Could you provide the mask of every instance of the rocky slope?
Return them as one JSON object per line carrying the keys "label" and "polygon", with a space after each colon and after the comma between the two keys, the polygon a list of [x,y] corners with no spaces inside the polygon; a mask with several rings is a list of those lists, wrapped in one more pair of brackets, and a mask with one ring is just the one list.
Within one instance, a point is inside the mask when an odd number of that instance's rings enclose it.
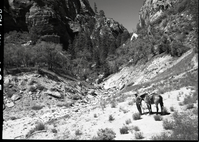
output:
{"label": "rocky slope", "polygon": [[[162,119],[156,122],[155,118],[156,114],[149,115],[145,114],[138,120],[134,119],[134,115],[138,113],[135,103],[134,89],[129,90],[122,93],[114,89],[104,90],[98,88],[90,87],[82,82],[72,81],[67,79],[59,80],[54,80],[52,76],[47,75],[42,75],[37,72],[30,72],[14,75],[6,75],[4,78],[4,84],[5,88],[4,98],[5,108],[3,112],[3,124],[2,139],[42,139],[69,140],[73,139],[78,140],[88,140],[101,139],[104,137],[99,137],[99,130],[108,128],[115,132],[114,140],[135,140],[140,139],[149,140],[153,139],[153,137],[162,133],[171,134],[172,130],[165,129],[164,121],[173,119],[175,112],[182,113],[186,112],[186,114],[192,117],[194,125],[196,125],[197,115],[192,113],[197,110],[197,103],[193,103],[192,107],[183,103],[185,98],[193,96],[195,90],[194,86],[178,87],[178,89],[169,90],[161,94],[164,102],[164,106],[167,111],[164,115],[157,115]],[[176,76],[168,80],[162,78],[161,83],[163,84],[162,88],[166,88],[168,81],[170,85],[172,82],[179,81],[185,77],[186,81],[190,79],[182,75],[183,76]],[[148,88],[144,86],[136,90],[140,92],[148,90]],[[122,127],[127,127],[127,132],[123,133],[121,131]],[[151,83],[152,86],[160,86],[157,82],[155,83]],[[143,106],[143,110],[146,114],[148,111]],[[153,113],[157,109],[152,105]],[[104,135],[111,136],[111,133],[105,133]]]}
{"label": "rocky slope", "polygon": [[[103,30],[105,26],[98,26],[101,25],[101,18],[97,18],[97,15],[93,11],[89,4],[88,0],[41,0],[43,1],[33,0],[24,1],[18,0],[15,1],[11,0],[4,0],[5,5],[4,6],[4,20],[5,24],[4,28],[6,33],[13,30],[22,31],[27,31],[30,33],[32,41],[35,42],[39,39],[46,41],[52,41],[57,43],[61,42],[66,50],[69,42],[73,41],[75,34],[81,31],[89,31],[90,34],[95,32],[97,30]],[[109,34],[116,36],[126,30],[124,27],[117,22],[113,20],[107,19],[107,23],[109,21],[110,25],[106,24],[109,29]],[[96,28],[93,30],[92,24],[94,24]],[[94,34],[91,36],[94,38]]]}
{"label": "rocky slope", "polygon": [[171,42],[174,40],[180,41],[184,44],[189,45],[193,45],[193,44],[197,45],[197,33],[198,35],[197,29],[198,21],[196,17],[197,17],[197,9],[196,4],[197,6],[197,1],[191,0],[192,1],[182,0],[146,0],[141,8],[139,12],[139,25],[141,28],[145,28],[147,31],[148,36],[149,36],[156,46],[160,45],[161,41],[165,42]]}

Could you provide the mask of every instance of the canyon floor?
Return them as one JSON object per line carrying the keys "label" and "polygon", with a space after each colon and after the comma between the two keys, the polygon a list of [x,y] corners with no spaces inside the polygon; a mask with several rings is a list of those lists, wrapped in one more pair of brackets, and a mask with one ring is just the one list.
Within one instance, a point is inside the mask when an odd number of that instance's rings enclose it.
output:
{"label": "canyon floor", "polygon": [[[46,75],[42,75],[37,72],[25,72],[15,75],[4,75],[4,99],[3,122],[2,139],[45,139],[68,140],[91,140],[99,138],[99,131],[106,128],[110,128],[115,133],[113,140],[135,140],[139,139],[148,140],[152,140],[154,136],[160,135],[164,133],[171,134],[172,130],[165,129],[164,125],[164,121],[169,120],[173,120],[173,115],[175,112],[184,113],[192,117],[197,118],[198,114],[192,113],[196,110],[198,110],[198,100],[190,106],[184,103],[186,98],[190,96],[193,96],[196,91],[196,85],[189,85],[189,82],[176,88],[171,83],[183,84],[180,80],[191,78],[187,74],[197,73],[197,63],[194,67],[188,70],[169,77],[149,83],[151,85],[140,86],[136,88],[132,85],[128,85],[123,88],[114,88],[112,83],[107,89],[99,85],[92,86],[85,83],[69,80],[71,79],[55,80]],[[153,114],[149,115],[144,103],[143,104],[143,108],[144,114],[137,120],[133,117],[138,114],[135,102],[135,92],[141,93],[146,91],[151,92],[155,91],[163,97],[165,115],[155,114],[156,110],[155,105],[152,105]],[[165,91],[159,89],[162,88],[172,88]],[[140,81],[139,76],[136,83],[139,85]],[[124,79],[119,81],[117,82],[124,82]],[[114,78],[119,78],[116,74]],[[159,118],[159,121],[158,121],[154,118]],[[107,86],[108,83],[103,83]]]}

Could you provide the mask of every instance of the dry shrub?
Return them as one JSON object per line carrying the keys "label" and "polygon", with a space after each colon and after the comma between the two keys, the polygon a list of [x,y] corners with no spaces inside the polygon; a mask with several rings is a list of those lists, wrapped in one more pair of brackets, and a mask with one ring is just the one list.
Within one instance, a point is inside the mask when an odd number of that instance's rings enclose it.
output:
{"label": "dry shrub", "polygon": [[143,138],[143,133],[141,132],[135,132],[135,138],[138,139],[143,139],[144,137]]}
{"label": "dry shrub", "polygon": [[127,125],[131,123],[132,123],[131,119],[127,119],[125,122]]}
{"label": "dry shrub", "polygon": [[163,125],[165,129],[172,129],[173,133],[171,135],[167,135],[166,133],[161,134],[163,135],[157,136],[153,136],[152,139],[155,140],[198,140],[198,116],[194,117],[193,117],[188,114],[184,113],[174,112],[173,116],[174,120],[173,122],[166,120],[163,121]]}
{"label": "dry shrub", "polygon": [[158,115],[154,115],[155,122],[156,121],[162,121],[163,118],[162,117]]}
{"label": "dry shrub", "polygon": [[140,113],[134,113],[133,116],[133,120],[137,120],[141,119]]}
{"label": "dry shrub", "polygon": [[120,128],[120,133],[123,134],[128,134],[129,132],[128,133],[129,128],[126,126],[122,126],[124,127]]}
{"label": "dry shrub", "polygon": [[94,140],[112,140],[116,137],[116,133],[111,129],[110,128],[107,128],[103,129],[99,129],[97,133],[98,136],[95,136],[91,139]]}

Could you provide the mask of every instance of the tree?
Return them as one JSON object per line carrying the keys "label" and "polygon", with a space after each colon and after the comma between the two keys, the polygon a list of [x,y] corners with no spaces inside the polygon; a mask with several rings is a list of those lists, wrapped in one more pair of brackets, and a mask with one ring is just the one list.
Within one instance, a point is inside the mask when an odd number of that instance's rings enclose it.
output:
{"label": "tree", "polygon": [[100,9],[99,14],[101,17],[105,17],[105,13],[102,9],[101,11]]}
{"label": "tree", "polygon": [[41,64],[46,63],[47,63],[48,67],[48,69],[53,69],[53,67],[59,67],[61,68],[63,64],[63,61],[67,59],[66,58],[63,51],[62,50],[62,46],[59,44],[52,43],[48,42],[42,42],[37,44],[34,46],[35,56],[35,60],[36,58],[35,62],[36,62],[41,65]]}
{"label": "tree", "polygon": [[116,41],[116,45],[118,48],[121,44],[121,40],[122,36],[119,32],[119,36],[118,34]]}
{"label": "tree", "polygon": [[98,13],[97,8],[97,6],[95,2],[94,3],[94,11],[96,15]]}
{"label": "tree", "polygon": [[121,45],[126,42],[127,39],[130,38],[130,35],[128,31],[124,31],[121,36],[121,44],[119,45]]}

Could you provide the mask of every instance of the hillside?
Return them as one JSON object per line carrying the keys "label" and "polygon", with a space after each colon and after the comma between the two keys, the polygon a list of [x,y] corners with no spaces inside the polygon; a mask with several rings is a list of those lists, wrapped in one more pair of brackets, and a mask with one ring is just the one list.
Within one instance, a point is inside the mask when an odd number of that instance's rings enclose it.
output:
{"label": "hillside", "polygon": [[[197,0],[177,0],[173,1],[169,0],[162,1],[158,0],[146,0],[139,12],[140,17],[136,33],[139,37],[131,40],[130,35],[126,29],[112,18],[107,18],[104,11],[100,10],[98,14],[92,10],[87,0],[57,0],[53,1],[49,0],[36,1],[38,0],[20,1],[5,0],[5,18],[7,22],[14,19],[17,24],[7,25],[4,41],[4,70],[2,139],[59,140],[177,140],[198,140],[198,46],[197,42],[198,26],[196,7]],[[155,93],[163,96],[163,113],[158,105],[160,111],[156,114],[156,106],[152,103],[152,114],[149,114],[146,103],[142,100],[142,108],[143,114],[139,114],[136,105],[136,92],[139,96],[144,93]],[[39,27],[46,22],[47,29]],[[12,31],[19,29],[23,32]],[[62,38],[67,40],[63,43]]]}

